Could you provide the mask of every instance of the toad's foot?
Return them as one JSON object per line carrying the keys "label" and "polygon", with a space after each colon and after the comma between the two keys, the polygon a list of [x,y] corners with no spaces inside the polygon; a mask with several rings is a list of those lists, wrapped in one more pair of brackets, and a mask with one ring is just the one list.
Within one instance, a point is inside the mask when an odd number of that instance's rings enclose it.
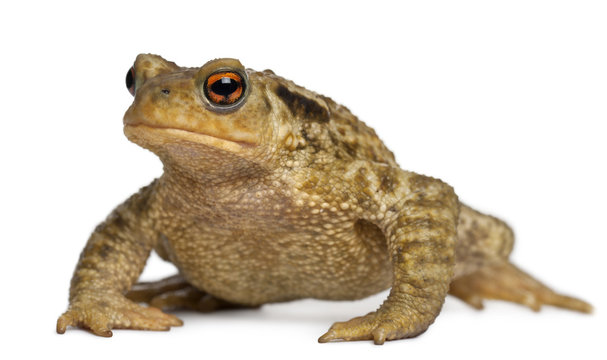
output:
{"label": "toad's foot", "polygon": [[82,293],[78,298],[73,300],[68,309],[57,321],[57,332],[63,334],[68,326],[78,327],[88,329],[98,336],[111,337],[112,333],[111,329],[130,329],[164,331],[169,330],[171,326],[180,326],[184,323],[174,315],[166,314],[154,307],[147,308],[134,303],[118,294],[102,294],[98,293],[92,294]]}
{"label": "toad's foot", "polygon": [[192,286],[180,275],[174,275],[158,281],[150,282],[141,282],[134,284],[131,289],[124,295],[129,299],[135,302],[139,302],[150,303],[152,299],[162,294],[190,287]]}
{"label": "toad's foot", "polygon": [[550,305],[567,309],[588,313],[592,312],[592,306],[584,301],[557,293],[533,278],[509,262],[504,261],[484,267],[475,272],[456,279],[451,283],[449,293],[461,299],[473,307],[479,309],[483,308],[482,299],[494,299],[510,301],[527,306],[535,311],[539,311],[542,305]]}
{"label": "toad's foot", "polygon": [[423,330],[412,327],[402,323],[402,317],[393,318],[389,316],[389,313],[380,313],[381,309],[363,316],[354,318],[345,322],[335,322],[328,331],[317,340],[322,343],[337,341],[373,340],[376,345],[381,345],[387,340],[392,340],[413,337],[420,334]]}
{"label": "toad's foot", "polygon": [[251,306],[247,306],[230,302],[217,298],[190,285],[181,275],[176,275],[156,282],[144,282],[135,284],[132,288],[126,295],[126,297],[136,302],[145,302],[156,308],[165,309],[176,309],[181,308],[190,309],[206,313],[221,310],[247,308],[258,308]]}

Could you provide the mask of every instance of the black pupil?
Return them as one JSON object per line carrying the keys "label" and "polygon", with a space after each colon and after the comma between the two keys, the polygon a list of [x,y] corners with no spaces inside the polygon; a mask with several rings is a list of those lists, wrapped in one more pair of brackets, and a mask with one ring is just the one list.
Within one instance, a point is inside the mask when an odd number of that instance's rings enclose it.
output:
{"label": "black pupil", "polygon": [[127,72],[126,79],[126,83],[127,89],[131,90],[134,84],[133,70],[132,68]]}
{"label": "black pupil", "polygon": [[218,95],[223,96],[228,96],[237,90],[240,84],[235,80],[228,77],[224,77],[219,80],[214,82],[211,86],[211,91]]}

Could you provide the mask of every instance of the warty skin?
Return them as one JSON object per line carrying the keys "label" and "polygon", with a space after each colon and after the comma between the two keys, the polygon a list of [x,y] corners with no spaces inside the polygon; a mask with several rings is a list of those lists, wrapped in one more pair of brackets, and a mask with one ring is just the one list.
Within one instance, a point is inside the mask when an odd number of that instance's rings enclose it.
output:
{"label": "warty skin", "polygon": [[[57,331],[62,334],[68,326],[87,328],[97,335],[112,336],[111,328],[165,330],[182,324],[178,318],[157,308],[185,307],[205,311],[236,307],[255,307],[267,303],[304,298],[339,300],[360,299],[391,287],[389,296],[377,311],[348,321],[335,323],[318,341],[373,340],[377,345],[389,340],[412,337],[424,332],[437,316],[448,292],[481,309],[484,297],[520,302],[534,309],[547,304],[590,313],[590,305],[577,299],[557,294],[508,262],[514,239],[511,229],[499,219],[480,213],[460,203],[452,188],[442,181],[400,169],[393,156],[372,130],[345,108],[268,71],[259,72],[244,68],[236,59],[216,59],[199,68],[184,68],[155,55],[139,55],[129,76],[134,101],[124,116],[124,131],[128,139],[158,155],[164,166],[164,174],[123,203],[95,230],[82,253],[71,283],[68,310],[57,320]],[[179,275],[154,283],[135,284],[152,249],[179,269]],[[145,307],[138,303],[147,302],[154,307]]]}

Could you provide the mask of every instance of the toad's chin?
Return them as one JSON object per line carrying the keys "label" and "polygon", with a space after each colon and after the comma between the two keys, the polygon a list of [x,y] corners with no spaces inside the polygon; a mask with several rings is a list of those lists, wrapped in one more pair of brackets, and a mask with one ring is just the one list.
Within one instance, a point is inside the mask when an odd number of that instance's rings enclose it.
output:
{"label": "toad's chin", "polygon": [[155,147],[184,142],[208,146],[233,153],[239,153],[250,149],[257,145],[249,142],[234,141],[191,131],[173,128],[168,128],[153,126],[142,124],[125,124],[124,128],[124,132],[129,140],[143,147],[153,151]]}
{"label": "toad's chin", "polygon": [[137,125],[125,124],[124,132],[129,140],[155,153],[165,165],[165,172],[180,169],[181,174],[189,174],[190,179],[198,179],[205,183],[218,180],[225,181],[231,177],[242,175],[245,169],[252,170],[246,173],[258,173],[264,169],[255,161],[258,157],[257,151],[261,148],[253,144],[245,144],[185,130],[170,128],[159,128],[141,124]]}

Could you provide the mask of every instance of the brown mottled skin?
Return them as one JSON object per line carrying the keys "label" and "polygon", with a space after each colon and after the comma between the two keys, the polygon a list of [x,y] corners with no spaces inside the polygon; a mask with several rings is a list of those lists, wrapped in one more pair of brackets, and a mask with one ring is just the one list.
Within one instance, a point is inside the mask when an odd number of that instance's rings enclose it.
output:
{"label": "brown mottled skin", "polygon": [[[519,302],[537,310],[543,303],[585,312],[591,311],[590,304],[555,293],[507,261],[513,245],[513,232],[501,221],[461,204],[451,187],[440,180],[399,169],[393,155],[371,129],[353,115],[346,108],[267,71],[245,70],[236,59],[216,59],[199,68],[183,68],[154,55],[138,55],[132,73],[134,101],[124,116],[124,131],[128,139],[155,153],[163,162],[164,174],[123,203],[95,230],[82,253],[71,283],[68,310],[58,320],[57,331],[62,334],[68,325],[86,328],[98,335],[111,336],[113,328],[164,330],[183,324],[179,319],[156,308],[187,307],[204,311],[308,298],[339,300],[360,299],[391,287],[389,296],[377,311],[345,322],[335,323],[318,341],[373,339],[378,345],[388,340],[412,337],[424,332],[437,316],[448,292],[480,309],[484,297]],[[221,69],[245,74],[245,92],[236,107],[228,108],[213,104],[202,89],[207,78]],[[152,249],[179,269],[179,275],[157,282],[135,284]],[[144,307],[137,302],[146,302],[157,307]]]}

